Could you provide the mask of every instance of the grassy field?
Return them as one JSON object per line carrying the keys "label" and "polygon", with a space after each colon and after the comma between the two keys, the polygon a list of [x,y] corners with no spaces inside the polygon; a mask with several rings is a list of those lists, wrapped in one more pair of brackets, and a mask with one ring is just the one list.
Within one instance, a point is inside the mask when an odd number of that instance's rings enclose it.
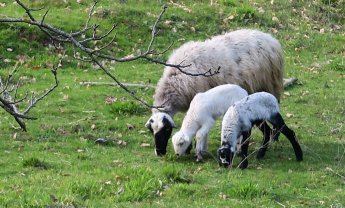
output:
{"label": "grassy field", "polygon": [[[298,77],[298,83],[286,89],[281,104],[282,114],[287,123],[296,132],[305,156],[303,162],[296,162],[291,146],[282,135],[280,141],[271,144],[264,159],[258,161],[254,155],[261,142],[261,134],[255,129],[250,147],[249,167],[245,170],[219,168],[215,158],[220,136],[220,121],[209,135],[209,155],[203,163],[195,163],[193,155],[177,158],[170,143],[166,157],[155,157],[153,149],[154,143],[150,132],[143,126],[151,114],[150,110],[136,102],[120,88],[111,86],[90,86],[80,85],[81,81],[109,82],[109,78],[98,69],[88,63],[82,63],[73,59],[73,48],[64,45],[65,58],[58,72],[59,88],[34,108],[30,115],[37,116],[37,120],[27,122],[28,132],[19,131],[13,117],[0,110],[0,207],[219,207],[345,207],[345,50],[345,4],[343,0],[314,0],[299,1],[271,0],[222,0],[214,1],[212,6],[210,0],[184,1],[133,0],[123,1],[101,0],[96,8],[92,22],[100,24],[100,31],[106,31],[113,23],[117,23],[115,44],[108,51],[119,57],[145,50],[150,36],[150,29],[165,2],[169,7],[159,26],[161,32],[154,47],[162,50],[174,42],[172,49],[190,40],[203,40],[216,34],[241,28],[254,28],[270,33],[280,41],[284,49],[285,59],[285,77]],[[15,76],[22,79],[23,85],[19,94],[24,95],[27,90],[41,93],[54,83],[49,67],[55,63],[61,52],[46,47],[50,40],[36,28],[21,24],[0,24],[0,74],[3,79],[13,68],[16,62],[20,62],[19,71]],[[68,31],[73,31],[84,25],[92,0],[70,1],[37,0],[31,1],[22,1],[34,9],[44,6],[50,10],[45,22]],[[163,66],[141,60],[127,63],[105,63],[112,73],[123,82],[155,85],[163,72]],[[10,0],[2,0],[0,6],[0,18],[25,16],[25,12]],[[154,90],[150,88],[131,88],[151,104]],[[95,145],[97,138],[105,138],[109,141],[107,145]],[[175,118],[178,127],[184,115],[179,113]],[[33,12],[38,17],[43,17],[44,11]],[[158,57],[164,61],[171,51]]]}

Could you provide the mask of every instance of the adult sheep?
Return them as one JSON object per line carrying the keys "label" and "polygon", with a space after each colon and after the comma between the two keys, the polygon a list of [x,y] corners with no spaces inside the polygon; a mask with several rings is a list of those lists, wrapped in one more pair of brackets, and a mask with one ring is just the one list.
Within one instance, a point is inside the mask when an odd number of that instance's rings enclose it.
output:
{"label": "adult sheep", "polygon": [[[163,106],[163,109],[152,108],[152,115],[145,125],[153,133],[155,140],[155,151],[157,155],[165,155],[168,141],[172,132],[172,128],[176,127],[172,117],[178,112],[185,112],[188,108],[191,101],[198,92],[203,92],[216,86],[224,84],[236,84],[247,90],[249,94],[256,92],[265,91],[271,93],[279,100],[283,87],[283,54],[280,43],[270,35],[256,30],[247,29],[243,29],[227,33],[223,35],[216,36],[203,42],[187,42],[173,52],[169,58],[168,63],[178,64],[181,63],[192,65],[183,69],[186,72],[195,74],[204,73],[210,69],[216,69],[220,67],[219,73],[209,77],[201,76],[190,76],[173,67],[166,66],[163,75],[157,85],[154,97],[154,106]],[[260,126],[260,130],[266,132],[270,130],[266,123]],[[259,158],[264,155],[258,155]]]}

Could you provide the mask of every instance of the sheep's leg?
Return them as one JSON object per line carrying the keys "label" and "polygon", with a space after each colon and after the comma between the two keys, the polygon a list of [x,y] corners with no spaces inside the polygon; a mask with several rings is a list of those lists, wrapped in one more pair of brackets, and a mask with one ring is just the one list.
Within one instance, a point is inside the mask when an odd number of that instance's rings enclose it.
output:
{"label": "sheep's leg", "polygon": [[294,150],[297,162],[298,161],[302,161],[303,159],[303,153],[301,148],[296,138],[295,132],[289,128],[288,127],[285,123],[281,115],[279,113],[273,117],[272,122],[273,125],[276,132],[275,136],[279,135],[279,132],[283,133],[287,138],[290,142]]}
{"label": "sheep's leg", "polygon": [[249,144],[249,140],[251,132],[252,131],[247,131],[249,132],[243,132],[242,134],[243,138],[242,136],[241,147],[241,152],[240,154],[242,159],[240,165],[238,166],[242,169],[243,169],[247,168],[248,164],[248,158],[247,160]]}
{"label": "sheep's leg", "polygon": [[196,135],[196,145],[195,149],[196,153],[196,161],[198,162],[202,161],[202,153],[208,152],[207,151],[208,149],[207,138],[209,130],[211,129],[214,124],[215,120],[211,120],[203,125],[197,132]]}
{"label": "sheep's leg", "polygon": [[260,129],[263,134],[263,141],[262,145],[258,151],[257,155],[257,159],[260,159],[264,157],[268,147],[268,144],[270,140],[270,135],[272,131],[267,122],[263,121],[256,123],[256,126]]}

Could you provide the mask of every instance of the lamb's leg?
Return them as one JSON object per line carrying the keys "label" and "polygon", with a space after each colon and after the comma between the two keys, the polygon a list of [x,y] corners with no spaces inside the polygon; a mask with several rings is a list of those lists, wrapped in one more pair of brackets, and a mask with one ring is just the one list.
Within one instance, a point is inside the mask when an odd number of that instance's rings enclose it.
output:
{"label": "lamb's leg", "polygon": [[283,133],[287,138],[290,142],[294,150],[297,162],[298,161],[302,161],[303,159],[303,153],[301,148],[296,138],[295,132],[289,128],[288,127],[285,123],[281,115],[281,114],[277,113],[279,114],[274,115],[271,121],[274,127],[275,131],[277,131],[278,132],[273,136],[277,136],[278,133],[279,136],[279,132]]}
{"label": "lamb's leg", "polygon": [[241,152],[240,154],[242,159],[240,165],[238,166],[242,169],[243,169],[247,168],[248,164],[248,158],[247,160],[249,144],[249,140],[251,132],[251,131],[247,132],[243,132],[242,134],[243,138],[242,136],[241,147]]}
{"label": "lamb's leg", "polygon": [[208,149],[207,138],[209,130],[211,129],[215,122],[215,120],[212,120],[207,123],[206,123],[197,131],[196,136],[196,145],[195,149],[196,153],[196,161],[198,162],[202,161],[202,153],[208,152],[207,151]]}
{"label": "lamb's leg", "polygon": [[260,159],[264,157],[268,147],[268,144],[270,140],[270,135],[272,131],[268,124],[264,121],[262,121],[257,123],[256,122],[256,126],[260,129],[263,134],[263,141],[262,145],[258,151],[257,155],[257,159]]}

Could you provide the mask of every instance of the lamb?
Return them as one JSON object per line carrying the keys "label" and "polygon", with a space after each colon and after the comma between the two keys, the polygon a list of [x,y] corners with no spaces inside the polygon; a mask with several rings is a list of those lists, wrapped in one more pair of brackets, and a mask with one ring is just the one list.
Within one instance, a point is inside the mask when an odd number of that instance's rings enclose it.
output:
{"label": "lamb", "polygon": [[[270,35],[256,30],[243,29],[227,33],[223,35],[216,36],[203,42],[189,42],[176,49],[167,61],[168,63],[190,65],[189,67],[184,68],[184,71],[195,74],[199,73],[203,73],[211,69],[218,69],[220,66],[220,73],[210,77],[198,76],[189,76],[172,67],[167,66],[164,70],[164,73],[157,85],[154,97],[154,106],[163,106],[162,109],[153,108],[151,117],[145,125],[151,131],[154,136],[157,155],[165,155],[168,141],[175,126],[173,119],[174,115],[178,112],[185,112],[188,108],[192,99],[197,93],[202,92],[222,84],[236,84],[242,87],[250,94],[256,92],[263,91],[272,93],[279,101],[283,86],[283,55],[280,43]],[[267,124],[261,126],[261,130],[266,132],[270,130]]]}
{"label": "lamb", "polygon": [[250,95],[237,102],[232,106],[228,110],[225,114],[222,123],[221,142],[221,146],[218,150],[218,158],[220,166],[228,167],[231,165],[236,149],[236,145],[239,138],[242,134],[241,149],[240,153],[242,158],[240,165],[240,169],[245,169],[248,165],[247,154],[249,142],[249,138],[253,124],[267,120],[273,125],[273,140],[276,140],[281,132],[285,135],[292,145],[297,161],[303,161],[303,153],[294,133],[285,123],[280,113],[278,101],[273,95],[265,92],[258,92]]}
{"label": "lamb", "polygon": [[237,101],[247,96],[249,94],[244,89],[236,85],[231,84],[221,85],[211,89],[205,92],[196,94],[196,95],[191,102],[189,109],[184,117],[181,129],[172,137],[172,141],[176,155],[183,155],[191,146],[192,140],[194,135],[196,135],[196,155],[197,161],[202,161],[202,153],[207,152],[207,138],[209,130],[213,127],[215,122],[218,117],[223,116],[230,106],[234,104]]}

